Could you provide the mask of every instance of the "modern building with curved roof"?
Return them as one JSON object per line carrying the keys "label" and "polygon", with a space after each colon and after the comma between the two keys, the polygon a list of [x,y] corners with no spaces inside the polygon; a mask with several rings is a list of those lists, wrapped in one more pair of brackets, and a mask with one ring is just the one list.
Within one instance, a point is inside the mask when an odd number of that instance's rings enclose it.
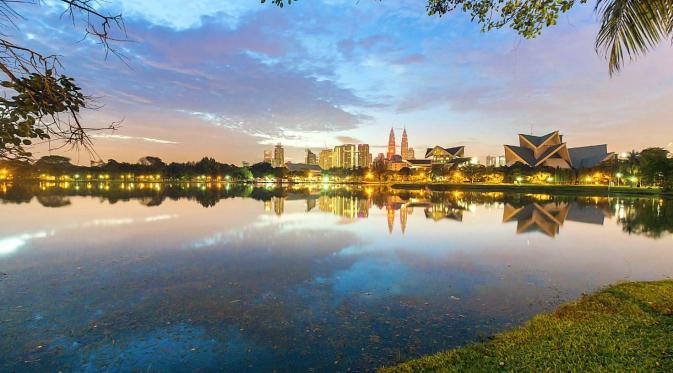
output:
{"label": "modern building with curved roof", "polygon": [[519,134],[519,146],[511,145],[504,145],[506,162],[507,166],[511,166],[517,163],[521,163],[531,167],[538,167],[543,166],[548,167],[568,169],[591,168],[611,159],[614,157],[614,153],[608,153],[606,144],[572,148],[568,148],[558,130],[542,136]]}

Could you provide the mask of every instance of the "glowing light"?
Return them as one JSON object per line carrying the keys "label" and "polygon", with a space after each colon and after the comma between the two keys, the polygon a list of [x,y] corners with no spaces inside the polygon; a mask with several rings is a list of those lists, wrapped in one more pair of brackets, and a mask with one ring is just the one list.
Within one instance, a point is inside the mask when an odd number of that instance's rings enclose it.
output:
{"label": "glowing light", "polygon": [[614,175],[618,178],[618,179],[623,177],[623,174],[619,172]]}

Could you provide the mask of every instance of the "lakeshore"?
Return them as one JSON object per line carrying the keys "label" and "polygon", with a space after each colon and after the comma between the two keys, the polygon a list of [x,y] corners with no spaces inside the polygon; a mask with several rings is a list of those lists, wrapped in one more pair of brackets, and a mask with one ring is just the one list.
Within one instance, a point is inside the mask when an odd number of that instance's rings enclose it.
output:
{"label": "lakeshore", "polygon": [[491,192],[543,193],[556,194],[573,194],[606,196],[611,194],[630,195],[655,196],[661,195],[668,196],[673,196],[673,192],[667,191],[663,191],[658,188],[649,188],[625,186],[589,185],[580,185],[560,184],[556,185],[546,184],[503,184],[467,183],[394,183],[390,186],[395,189],[412,190],[417,190],[426,189],[432,191],[441,191],[464,190]]}
{"label": "lakeshore", "polygon": [[673,371],[673,348],[670,337],[673,333],[673,280],[654,282],[633,282],[609,286],[594,294],[582,296],[579,300],[566,304],[551,313],[539,315],[521,327],[497,335],[490,340],[424,357],[395,366],[380,369],[382,373],[425,372],[508,371]]}

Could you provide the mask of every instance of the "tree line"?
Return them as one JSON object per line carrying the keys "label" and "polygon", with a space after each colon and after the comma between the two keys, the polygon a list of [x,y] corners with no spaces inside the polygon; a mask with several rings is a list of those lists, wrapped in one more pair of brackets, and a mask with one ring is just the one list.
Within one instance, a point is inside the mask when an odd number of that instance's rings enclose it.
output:
{"label": "tree line", "polygon": [[138,178],[150,175],[154,180],[192,180],[207,179],[246,180],[264,178],[270,179],[329,178],[345,181],[366,181],[395,182],[416,181],[492,183],[604,184],[660,187],[667,190],[673,190],[673,158],[668,150],[655,146],[638,152],[633,150],[625,157],[604,163],[594,168],[574,169],[560,169],[548,167],[529,167],[519,163],[506,167],[488,167],[477,164],[466,164],[459,166],[434,165],[430,170],[412,169],[405,167],[397,171],[388,170],[384,162],[377,160],[368,168],[343,169],[335,168],[324,170],[319,174],[313,171],[290,171],[284,167],[275,167],[263,162],[244,167],[219,162],[207,156],[196,162],[175,162],[167,163],[155,156],[142,157],[136,163],[120,162],[113,159],[91,166],[74,165],[69,158],[55,155],[45,156],[34,162],[11,160],[0,161],[0,169],[11,174],[14,179],[38,179],[45,175],[58,179],[62,177],[71,178],[77,176],[83,179],[88,175],[97,180],[102,174],[111,180]]}

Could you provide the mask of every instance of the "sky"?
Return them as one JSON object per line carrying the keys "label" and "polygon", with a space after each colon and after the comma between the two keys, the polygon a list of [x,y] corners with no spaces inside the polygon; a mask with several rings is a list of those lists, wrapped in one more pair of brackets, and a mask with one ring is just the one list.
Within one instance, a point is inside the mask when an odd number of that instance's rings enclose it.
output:
{"label": "sky", "polygon": [[[421,157],[426,147],[464,145],[468,156],[502,155],[504,144],[517,144],[517,133],[543,134],[559,129],[570,147],[607,143],[610,151],[620,152],[652,146],[666,147],[673,152],[673,49],[667,43],[625,67],[621,73],[609,78],[606,61],[595,52],[593,44],[599,23],[591,5],[579,5],[536,39],[526,40],[507,28],[484,33],[462,13],[430,18],[425,12],[425,0],[302,0],[282,9],[253,0],[142,0],[110,0],[105,3],[106,10],[123,13],[128,39],[114,44],[125,59],[105,55],[104,49],[91,38],[84,38],[82,25],[63,16],[60,3],[50,0],[37,5],[20,5],[23,18],[15,28],[2,31],[12,39],[48,54],[59,54],[64,73],[74,77],[100,108],[83,113],[88,127],[103,127],[122,120],[118,131],[93,133],[99,158],[133,162],[146,155],[157,155],[167,162],[198,160],[207,155],[225,163],[261,162],[264,150],[280,142],[286,147],[286,160],[302,163],[306,147],[315,151],[344,143],[370,143],[374,154],[385,151],[390,128],[396,128],[398,147],[403,127],[407,128],[410,144]],[[91,157],[85,152],[51,151],[43,145],[33,155],[61,154],[71,157],[75,163],[88,164]]]}

